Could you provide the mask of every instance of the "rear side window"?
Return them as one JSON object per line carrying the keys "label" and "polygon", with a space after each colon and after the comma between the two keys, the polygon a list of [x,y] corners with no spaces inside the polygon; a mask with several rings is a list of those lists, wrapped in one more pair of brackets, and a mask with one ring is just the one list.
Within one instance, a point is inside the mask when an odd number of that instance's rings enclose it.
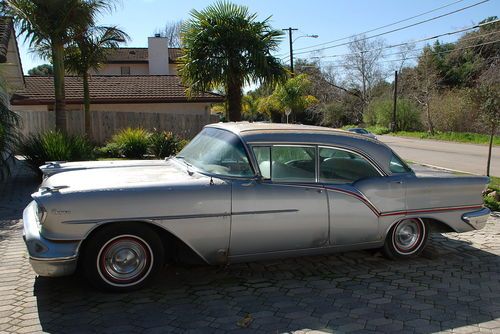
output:
{"label": "rear side window", "polygon": [[412,171],[410,167],[405,163],[397,156],[393,154],[390,161],[389,167],[391,172],[396,174],[399,173],[407,173]]}
{"label": "rear side window", "polygon": [[280,145],[278,146],[252,147],[261,173],[264,178],[279,182],[316,182],[316,148],[313,146],[284,146]]}
{"label": "rear side window", "polygon": [[364,178],[381,176],[380,174],[366,159],[359,155],[352,152],[342,150],[333,148],[320,148],[319,152],[320,168],[320,181],[328,183],[351,183]]}

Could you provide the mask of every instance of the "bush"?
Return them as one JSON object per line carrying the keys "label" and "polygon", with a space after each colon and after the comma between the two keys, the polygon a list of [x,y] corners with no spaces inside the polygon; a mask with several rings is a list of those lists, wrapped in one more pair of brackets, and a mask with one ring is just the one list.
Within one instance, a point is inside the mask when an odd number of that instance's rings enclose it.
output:
{"label": "bush", "polygon": [[21,141],[18,147],[19,153],[24,156],[30,168],[40,173],[39,167],[49,161],[81,161],[94,159],[94,147],[89,140],[82,136],[69,136],[57,131],[49,131],[44,133],[30,136]]}
{"label": "bush", "polygon": [[149,138],[149,153],[157,158],[163,158],[168,157],[177,153],[181,149],[180,145],[182,140],[171,132],[161,131],[154,131]]}
{"label": "bush", "polygon": [[333,103],[326,104],[320,107],[319,110],[323,117],[321,121],[321,125],[324,126],[337,128],[346,122],[347,119],[346,114],[345,107],[342,103],[338,102],[331,102]]}
{"label": "bush", "polygon": [[121,157],[121,153],[120,146],[113,142],[111,142],[102,147],[96,149],[96,153],[99,158],[119,158]]}
{"label": "bush", "polygon": [[479,108],[475,107],[471,100],[469,92],[466,90],[450,90],[434,96],[431,101],[431,109],[435,131],[452,132],[477,132],[481,127],[479,120]]}
{"label": "bush", "polygon": [[[393,99],[383,98],[381,99],[376,99],[371,102],[364,116],[364,122],[369,125],[376,125],[379,127],[390,128],[393,117]],[[396,121],[398,130],[406,131],[417,130],[421,129],[420,113],[419,109],[414,103],[407,99],[402,98],[397,101],[397,106]]]}
{"label": "bush", "polygon": [[493,197],[485,196],[484,197],[484,203],[486,207],[493,211],[500,211],[500,202],[496,201]]}
{"label": "bush", "polygon": [[119,157],[124,157],[130,159],[142,159],[148,150],[151,133],[141,128],[127,128],[120,131],[112,137],[111,141],[101,150],[113,154],[119,154]]}
{"label": "bush", "polygon": [[390,129],[386,127],[380,126],[370,126],[366,128],[366,129],[374,134],[378,135],[382,135],[386,134],[390,132]]}

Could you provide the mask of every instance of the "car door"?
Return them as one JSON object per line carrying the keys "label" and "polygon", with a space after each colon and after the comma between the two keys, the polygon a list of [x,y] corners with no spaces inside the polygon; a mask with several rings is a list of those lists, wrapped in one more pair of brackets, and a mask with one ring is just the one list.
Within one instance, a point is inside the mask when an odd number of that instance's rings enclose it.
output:
{"label": "car door", "polygon": [[322,247],[329,242],[329,230],[327,198],[325,190],[317,182],[317,150],[316,146],[298,145],[270,145],[266,146],[253,147],[262,176],[260,180],[237,180],[232,183],[232,214],[230,248],[230,257],[255,254]]}
{"label": "car door", "polygon": [[380,211],[388,208],[401,211],[405,206],[404,190],[402,177],[383,176],[382,172],[363,156],[357,153],[343,148],[329,147],[319,147],[319,168],[320,182],[326,187],[330,211],[330,241],[332,245],[347,245],[380,241],[379,220]]}

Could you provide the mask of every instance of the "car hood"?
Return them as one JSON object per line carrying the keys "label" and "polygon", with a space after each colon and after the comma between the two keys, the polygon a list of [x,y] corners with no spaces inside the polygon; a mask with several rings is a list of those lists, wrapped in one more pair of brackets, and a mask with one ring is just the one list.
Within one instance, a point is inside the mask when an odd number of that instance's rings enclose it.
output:
{"label": "car hood", "polygon": [[207,177],[203,175],[189,171],[186,167],[177,162],[171,161],[163,161],[162,165],[131,165],[119,167],[115,166],[112,168],[96,168],[80,169],[62,172],[53,175],[44,180],[39,191],[56,190],[61,193],[87,191],[98,191],[116,189],[124,189],[134,188],[155,187],[189,183],[198,179]]}
{"label": "car hood", "polygon": [[80,170],[94,169],[130,167],[159,166],[164,166],[168,160],[111,160],[107,161],[89,161],[67,162],[49,162],[39,167],[45,177],[64,172]]}

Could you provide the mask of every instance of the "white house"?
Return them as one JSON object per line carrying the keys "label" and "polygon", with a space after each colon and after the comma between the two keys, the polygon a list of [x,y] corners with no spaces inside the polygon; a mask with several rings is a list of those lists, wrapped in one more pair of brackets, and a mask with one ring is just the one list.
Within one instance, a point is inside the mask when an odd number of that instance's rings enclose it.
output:
{"label": "white house", "polygon": [[[210,108],[213,103],[218,103],[224,100],[223,96],[212,93],[200,93],[187,96],[176,69],[177,59],[181,53],[181,49],[169,49],[167,38],[156,36],[148,38],[148,48],[122,48],[111,50],[106,62],[97,72],[93,71],[89,79],[93,133],[94,140],[101,143],[106,141],[118,130],[125,127],[139,127],[172,131],[186,138],[192,138],[204,125],[215,121],[210,114]],[[22,88],[17,90],[11,99],[12,109],[21,115],[23,122],[23,134],[36,133],[55,128],[53,76],[21,76],[9,80],[23,80]],[[69,133],[80,134],[84,132],[83,95],[83,84],[79,77],[67,75],[65,79],[67,126]]]}
{"label": "white house", "polygon": [[13,22],[12,17],[4,17],[0,16],[0,62],[2,65],[0,68],[0,75],[7,84],[7,88],[10,92],[18,90],[24,87],[23,73],[21,61],[14,31]]}

